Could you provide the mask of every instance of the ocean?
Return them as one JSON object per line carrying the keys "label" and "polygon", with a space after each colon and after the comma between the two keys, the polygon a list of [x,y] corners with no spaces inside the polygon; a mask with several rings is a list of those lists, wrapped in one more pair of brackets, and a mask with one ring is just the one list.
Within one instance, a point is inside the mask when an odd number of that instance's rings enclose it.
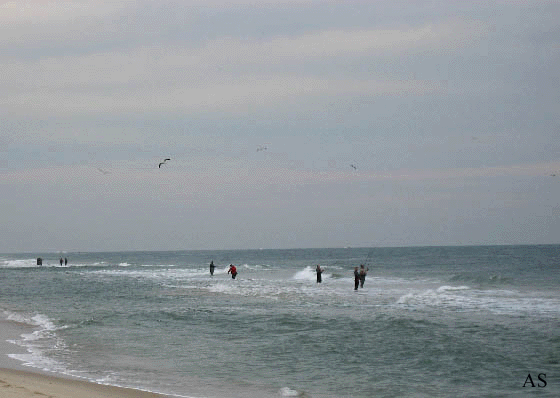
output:
{"label": "ocean", "polygon": [[[9,340],[14,350],[5,354],[31,368],[106,384],[137,388],[179,397],[235,398],[242,397],[560,397],[560,245],[490,246],[208,251],[53,253],[0,254],[0,318],[26,328]],[[363,288],[354,291],[353,268],[362,264],[370,268]],[[318,263],[324,270],[322,283],[316,283],[315,267]],[[230,263],[236,265],[239,273],[234,281],[227,272]],[[67,266],[59,266],[60,256],[69,258]],[[209,272],[210,260],[217,266],[213,277]],[[36,257],[43,257],[43,266],[36,265]]]}

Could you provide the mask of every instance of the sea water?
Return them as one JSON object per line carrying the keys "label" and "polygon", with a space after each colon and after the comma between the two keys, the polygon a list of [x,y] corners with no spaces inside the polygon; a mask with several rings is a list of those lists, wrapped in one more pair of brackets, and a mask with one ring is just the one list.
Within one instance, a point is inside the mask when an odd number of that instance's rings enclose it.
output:
{"label": "sea water", "polygon": [[[34,327],[11,340],[15,351],[9,355],[30,367],[107,384],[131,387],[183,397],[491,397],[560,396],[560,245],[523,246],[388,248],[90,253],[36,253],[0,255],[0,317]],[[353,268],[364,263],[369,269],[364,287],[354,292]],[[319,263],[324,269],[322,284],[316,283],[315,266]],[[227,272],[230,262],[237,266],[239,274],[234,281]],[[69,259],[68,266],[59,266],[60,255]],[[217,266],[213,277],[209,272],[210,260]],[[43,257],[43,266],[36,266],[36,257]]]}

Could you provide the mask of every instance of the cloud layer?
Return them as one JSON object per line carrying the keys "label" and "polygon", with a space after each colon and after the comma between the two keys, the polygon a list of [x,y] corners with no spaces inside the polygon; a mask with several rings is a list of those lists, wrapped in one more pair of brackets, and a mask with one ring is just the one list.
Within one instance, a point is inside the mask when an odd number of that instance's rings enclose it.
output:
{"label": "cloud layer", "polygon": [[[436,1],[418,0],[354,2],[300,0],[217,1],[13,1],[0,4],[0,173],[0,224],[9,226],[0,235],[0,251],[52,248],[90,250],[331,246],[385,244],[521,243],[525,237],[515,228],[530,230],[530,242],[551,243],[560,232],[557,214],[560,167],[560,97],[558,5],[557,1]],[[173,239],[164,240],[146,232],[164,220]],[[61,237],[50,230],[72,225],[73,236]],[[156,168],[162,157],[173,158],[163,169]],[[267,151],[255,150],[267,142]]]}

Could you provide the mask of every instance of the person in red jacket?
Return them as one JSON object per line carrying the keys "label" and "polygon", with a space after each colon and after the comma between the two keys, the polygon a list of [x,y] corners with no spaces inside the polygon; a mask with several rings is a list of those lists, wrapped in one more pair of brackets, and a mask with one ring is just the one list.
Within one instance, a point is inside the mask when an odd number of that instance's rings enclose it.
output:
{"label": "person in red jacket", "polygon": [[234,279],[236,278],[237,272],[236,267],[232,264],[230,264],[230,267],[228,271],[228,275],[230,272],[232,276],[232,279]]}

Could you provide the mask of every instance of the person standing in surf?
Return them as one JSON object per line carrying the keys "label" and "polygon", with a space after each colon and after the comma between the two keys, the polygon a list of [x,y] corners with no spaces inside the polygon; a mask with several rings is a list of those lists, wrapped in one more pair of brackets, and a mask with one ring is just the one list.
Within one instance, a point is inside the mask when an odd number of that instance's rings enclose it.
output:
{"label": "person standing in surf", "polygon": [[59,261],[60,262],[60,266],[64,265],[63,264],[63,258],[61,257]]}
{"label": "person standing in surf", "polygon": [[316,266],[317,282],[317,283],[321,283],[322,281],[322,275],[321,275],[324,270],[321,268],[319,264]]}
{"label": "person standing in surf", "polygon": [[360,286],[362,289],[366,278],[367,272],[369,269],[370,268],[365,268],[363,264],[361,265],[360,266]]}
{"label": "person standing in surf", "polygon": [[230,264],[230,267],[228,271],[228,275],[230,272],[232,276],[232,279],[234,279],[236,278],[237,272],[236,267],[232,264]]}
{"label": "person standing in surf", "polygon": [[209,267],[211,276],[213,276],[214,272],[215,266],[213,262],[212,260]]}
{"label": "person standing in surf", "polygon": [[360,273],[357,266],[356,266],[354,270],[355,285],[355,289],[353,290],[357,291],[361,280]]}
{"label": "person standing in surf", "polygon": [[66,266],[68,262],[67,257],[65,257],[64,260],[64,265]]}

